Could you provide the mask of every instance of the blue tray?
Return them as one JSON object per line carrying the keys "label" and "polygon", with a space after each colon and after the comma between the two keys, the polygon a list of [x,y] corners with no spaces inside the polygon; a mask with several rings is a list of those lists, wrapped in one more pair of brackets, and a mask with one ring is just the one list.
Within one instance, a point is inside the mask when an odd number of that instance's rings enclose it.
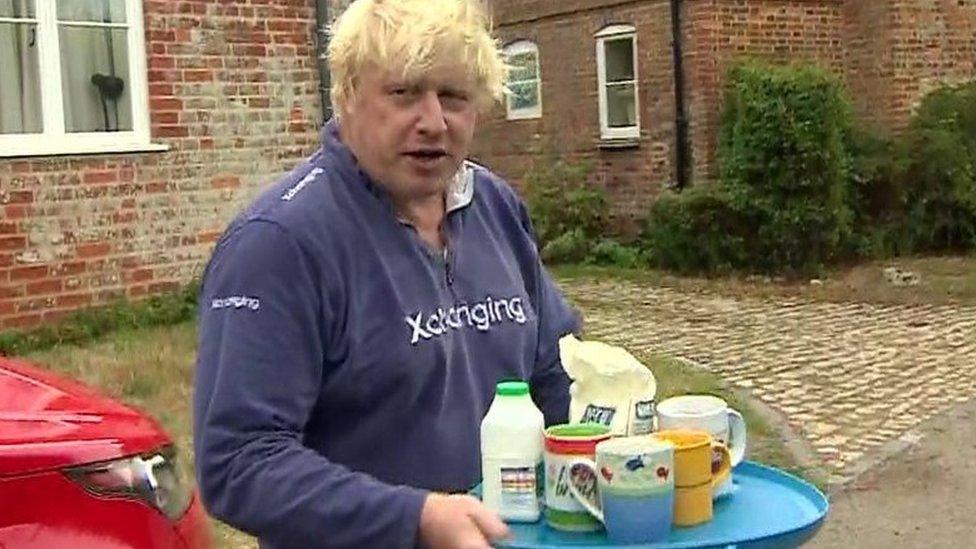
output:
{"label": "blue tray", "polygon": [[[745,460],[734,469],[732,493],[715,500],[714,520],[702,525],[688,528],[673,528],[668,539],[659,543],[624,546],[635,549],[718,548],[795,548],[813,537],[823,523],[829,508],[827,499],[817,488],[802,480],[777,469]],[[544,549],[570,547],[577,549],[592,549],[614,547],[603,532],[591,533],[568,533],[552,529],[541,520],[535,523],[509,523],[514,538],[504,543],[500,547],[515,549]]]}

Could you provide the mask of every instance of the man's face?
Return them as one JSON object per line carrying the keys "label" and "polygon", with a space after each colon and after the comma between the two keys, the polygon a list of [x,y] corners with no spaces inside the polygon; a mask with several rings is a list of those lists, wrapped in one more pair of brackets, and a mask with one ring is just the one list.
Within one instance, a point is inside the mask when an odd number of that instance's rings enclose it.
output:
{"label": "man's face", "polygon": [[372,68],[363,71],[358,80],[355,93],[343,112],[340,123],[343,138],[367,173],[387,189],[396,201],[425,197],[442,193],[468,153],[474,131],[477,115],[474,96],[461,65],[438,66],[418,81],[408,81],[398,75]]}

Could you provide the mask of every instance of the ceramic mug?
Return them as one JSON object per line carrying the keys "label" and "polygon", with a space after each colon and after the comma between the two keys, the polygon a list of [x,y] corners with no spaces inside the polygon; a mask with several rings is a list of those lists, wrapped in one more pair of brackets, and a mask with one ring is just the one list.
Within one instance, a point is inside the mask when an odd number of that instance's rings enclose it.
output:
{"label": "ceramic mug", "polygon": [[[587,458],[576,458],[570,462],[571,479],[570,490],[576,500],[591,514],[604,524],[610,541],[617,544],[646,543],[663,540],[668,536],[673,519],[674,508],[674,446],[670,443],[654,439],[648,436],[613,438],[597,444],[595,461]],[[589,484],[574,482],[578,477],[587,478],[594,475],[597,479],[597,498],[594,498]]]}
{"label": "ceramic mug", "polygon": [[[747,434],[746,424],[741,414],[732,408],[721,398],[709,395],[686,395],[667,399],[659,404],[656,411],[658,429],[689,429],[706,431],[728,447],[733,469],[743,460],[746,450]],[[732,490],[732,475],[726,481],[716,486],[712,494],[716,497],[729,494]],[[721,460],[719,453],[713,453],[713,465],[717,466]]]}
{"label": "ceramic mug", "polygon": [[[560,530],[578,532],[595,531],[602,528],[601,524],[573,497],[569,489],[570,481],[569,462],[577,458],[594,458],[596,445],[612,437],[610,427],[602,424],[585,423],[581,424],[567,424],[551,426],[545,432],[545,454],[544,458],[545,474],[545,520],[551,527]],[[595,490],[596,476],[586,479],[580,478],[580,482],[588,482]]]}
{"label": "ceramic mug", "polygon": [[[670,443],[674,446],[674,524],[678,526],[692,526],[706,522],[713,518],[713,501],[712,494],[715,487],[729,478],[731,467],[731,461],[728,447],[717,441],[707,432],[698,430],[671,429],[654,432],[650,438]],[[713,468],[713,451],[720,455],[720,462],[717,468]]]}

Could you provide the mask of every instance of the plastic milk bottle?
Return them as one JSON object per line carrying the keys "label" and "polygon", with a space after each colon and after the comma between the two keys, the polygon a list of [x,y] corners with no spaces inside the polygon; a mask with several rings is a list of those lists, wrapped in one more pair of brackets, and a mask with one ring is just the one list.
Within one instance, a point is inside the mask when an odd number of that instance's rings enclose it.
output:
{"label": "plastic milk bottle", "polygon": [[533,522],[539,519],[540,514],[539,489],[544,485],[541,477],[544,452],[544,417],[530,397],[528,384],[521,381],[505,381],[497,385],[494,399],[481,424],[482,486],[482,497],[484,504],[499,514],[503,520],[517,522]]}

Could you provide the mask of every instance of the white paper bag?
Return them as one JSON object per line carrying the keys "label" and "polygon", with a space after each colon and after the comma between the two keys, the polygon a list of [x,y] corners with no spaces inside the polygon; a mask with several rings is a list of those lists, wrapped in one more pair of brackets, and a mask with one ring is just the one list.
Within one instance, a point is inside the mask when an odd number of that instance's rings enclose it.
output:
{"label": "white paper bag", "polygon": [[625,436],[646,434],[652,431],[655,404],[656,382],[652,372],[624,349],[596,341],[580,341],[572,335],[568,335],[559,340],[561,364],[573,382],[570,388],[571,401],[570,412],[570,423],[595,422],[610,426],[614,435]]}

